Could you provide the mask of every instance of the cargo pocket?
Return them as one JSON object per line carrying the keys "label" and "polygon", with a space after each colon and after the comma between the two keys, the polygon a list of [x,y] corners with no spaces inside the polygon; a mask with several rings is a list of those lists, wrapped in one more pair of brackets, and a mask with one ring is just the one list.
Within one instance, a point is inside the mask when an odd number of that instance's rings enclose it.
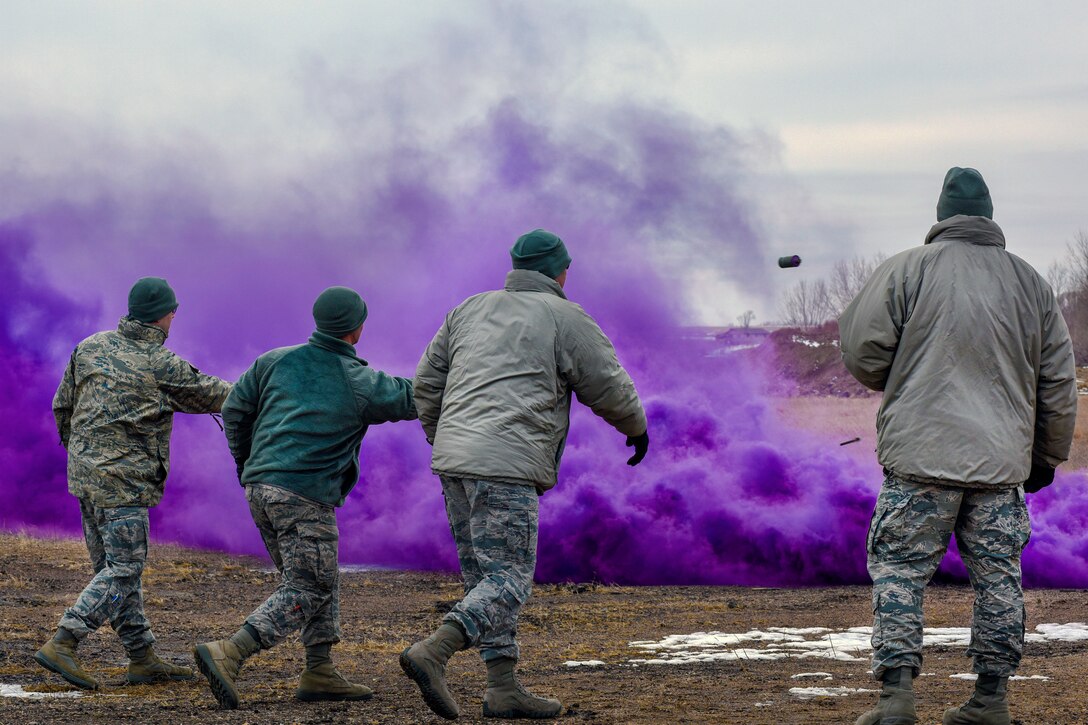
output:
{"label": "cargo pocket", "polygon": [[488,493],[488,508],[485,526],[486,538],[485,546],[492,558],[518,564],[535,563],[537,544],[537,513],[535,488],[512,485],[508,488],[492,487]]}
{"label": "cargo pocket", "polygon": [[887,537],[886,532],[888,524],[894,521],[910,503],[911,497],[900,489],[897,484],[886,481],[879,494],[874,512],[871,518],[866,541],[866,550],[871,557],[876,551],[876,547]]}
{"label": "cargo pocket", "polygon": [[298,573],[305,580],[311,581],[317,588],[326,591],[332,590],[335,585],[338,571],[338,531],[335,523],[307,522],[299,522],[296,527]]}

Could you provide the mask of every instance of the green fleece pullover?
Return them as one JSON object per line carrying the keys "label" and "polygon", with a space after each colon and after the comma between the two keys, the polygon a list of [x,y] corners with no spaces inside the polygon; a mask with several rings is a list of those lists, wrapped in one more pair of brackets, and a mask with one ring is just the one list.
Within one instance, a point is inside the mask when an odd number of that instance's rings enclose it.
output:
{"label": "green fleece pullover", "polygon": [[262,484],[280,487],[325,504],[340,506],[359,478],[359,447],[369,425],[416,418],[411,379],[396,377],[371,369],[348,342],[316,331],[305,345],[275,349],[264,354],[242,375],[221,409],[228,443],[237,464],[241,485]]}

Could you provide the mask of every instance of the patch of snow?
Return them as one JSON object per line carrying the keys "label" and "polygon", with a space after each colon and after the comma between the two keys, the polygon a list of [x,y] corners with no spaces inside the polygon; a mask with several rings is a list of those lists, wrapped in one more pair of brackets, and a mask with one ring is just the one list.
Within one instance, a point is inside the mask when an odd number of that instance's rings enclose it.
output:
{"label": "patch of snow", "polygon": [[80,691],[45,692],[25,691],[21,685],[13,684],[0,683],[0,696],[7,697],[26,699],[63,698],[76,698],[84,696]]}
{"label": "patch of snow", "polygon": [[[1016,679],[1020,680],[1029,679],[1041,679],[1045,683],[1049,683],[1050,678],[1045,675],[1014,675],[1008,679]],[[979,679],[977,674],[966,672],[953,675],[949,675],[949,679],[967,679],[972,680]]]}
{"label": "patch of snow", "polygon": [[569,667],[593,667],[606,665],[605,662],[598,660],[589,660],[585,661],[566,661],[562,664]]}
{"label": "patch of snow", "polygon": [[791,675],[791,679],[797,679],[815,677],[819,677],[825,680],[829,680],[833,679],[833,675],[831,673],[823,672],[812,672],[810,673],[800,673]]}
{"label": "patch of snow", "polygon": [[1088,624],[1080,622],[1074,622],[1065,624],[1048,623],[1040,624],[1035,627],[1036,632],[1026,635],[1026,641],[1039,641],[1040,636],[1047,641],[1054,641],[1075,642],[1088,640]]}
{"label": "patch of snow", "polygon": [[[746,632],[729,633],[716,631],[669,635],[658,641],[630,641],[629,647],[647,652],[647,658],[630,660],[630,664],[686,664],[702,662],[744,660],[768,660],[817,658],[848,662],[862,662],[871,650],[872,627],[860,626],[839,630],[822,627],[793,628],[789,627],[771,627],[764,630],[753,629]],[[1063,641],[1068,642],[1088,642],[1088,624],[1076,622],[1064,624],[1040,624],[1025,638],[1029,642]],[[924,628],[923,645],[927,647],[968,647],[970,640],[970,629],[963,627]]]}
{"label": "patch of snow", "polygon": [[768,701],[764,702],[759,702],[755,703],[754,707],[764,707],[771,706],[775,703],[772,701]]}
{"label": "patch of snow", "polygon": [[791,342],[802,344],[806,346],[815,348],[823,346],[823,344],[819,342],[806,338],[797,335],[791,336]]}
{"label": "patch of snow", "polygon": [[838,687],[794,687],[789,690],[791,695],[804,699],[810,699],[816,697],[839,697],[867,693],[875,693],[880,691],[871,689]]}

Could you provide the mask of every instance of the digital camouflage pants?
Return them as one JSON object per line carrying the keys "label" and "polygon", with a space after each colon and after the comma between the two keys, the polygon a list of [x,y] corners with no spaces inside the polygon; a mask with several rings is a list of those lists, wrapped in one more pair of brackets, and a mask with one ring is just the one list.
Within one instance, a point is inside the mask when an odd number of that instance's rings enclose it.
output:
{"label": "digital camouflage pants", "polygon": [[519,647],[516,639],[518,614],[531,593],[536,561],[538,522],[538,496],[534,487],[529,486],[441,476],[448,519],[457,549],[464,585],[465,597],[445,616],[444,621],[457,622],[466,633],[469,646],[478,646],[485,661],[501,658],[519,658]]}
{"label": "digital camouflage pants", "polygon": [[62,616],[59,625],[81,639],[108,621],[119,636],[127,652],[135,652],[155,642],[143,605],[141,576],[147,559],[149,530],[148,508],[142,507],[100,508],[85,499],[80,499],[83,532],[95,575],[72,606]]}
{"label": "digital camouflage pants", "polygon": [[878,680],[885,669],[911,665],[917,675],[922,663],[923,623],[923,590],[936,571],[954,533],[975,594],[971,639],[967,654],[974,658],[974,672],[1007,677],[1016,671],[1023,651],[1025,615],[1021,582],[1020,555],[1030,536],[1030,524],[1022,488],[990,490],[915,484],[887,475],[873,514],[867,541],[869,573],[874,583],[873,674]]}
{"label": "digital camouflage pants", "polygon": [[259,632],[261,648],[272,647],[300,628],[302,643],[306,646],[340,642],[339,607],[338,530],[333,507],[320,504],[278,487],[252,484],[245,489],[250,510],[267,550],[282,578],[277,590],[245,620]]}

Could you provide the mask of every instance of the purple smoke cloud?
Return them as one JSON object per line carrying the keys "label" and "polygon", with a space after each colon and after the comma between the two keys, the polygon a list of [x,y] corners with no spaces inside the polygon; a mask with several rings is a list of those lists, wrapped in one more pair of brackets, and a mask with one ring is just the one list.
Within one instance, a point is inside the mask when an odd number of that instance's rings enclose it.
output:
{"label": "purple smoke cloud", "polygon": [[[115,325],[132,280],[149,273],[169,278],[182,304],[168,345],[206,372],[233,379],[267,348],[303,342],[311,331],[310,304],[323,287],[340,283],[360,289],[372,310],[358,352],[379,369],[407,376],[447,310],[471,294],[501,286],[513,238],[540,225],[565,238],[574,258],[567,291],[603,325],[635,379],[650,415],[652,444],[648,460],[631,470],[621,436],[582,409],[575,412],[558,487],[542,498],[539,579],[668,584],[805,585],[866,582],[864,540],[881,473],[873,460],[781,424],[762,395],[764,373],[738,358],[712,358],[681,329],[689,311],[681,271],[704,268],[753,295],[767,294],[774,265],[748,192],[751,152],[744,137],[649,101],[564,98],[562,80],[580,72],[579,57],[555,60],[549,81],[532,81],[533,46],[466,59],[453,33],[434,52],[447,62],[431,64],[416,89],[411,66],[373,78],[311,62],[300,79],[312,111],[334,119],[344,136],[335,149],[251,188],[236,182],[231,162],[205,142],[150,148],[111,141],[109,158],[82,158],[62,173],[33,176],[13,165],[0,172],[0,190],[20,202],[0,228],[0,527],[78,532],[78,508],[66,491],[63,454],[52,426],[50,400],[72,346],[86,335]],[[364,442],[362,481],[339,514],[343,562],[453,571],[456,559],[427,445],[416,422],[375,427]],[[178,416],[167,495],[151,517],[156,538],[235,552],[263,552],[220,431],[207,417]],[[1069,493],[1084,480],[1070,475],[1033,501],[1037,532],[1024,562],[1029,582],[1053,587],[1088,584],[1081,510]],[[453,99],[485,64],[508,69],[467,106]],[[431,133],[430,120],[441,111],[459,121]],[[942,571],[961,578],[959,561],[951,557]]]}

